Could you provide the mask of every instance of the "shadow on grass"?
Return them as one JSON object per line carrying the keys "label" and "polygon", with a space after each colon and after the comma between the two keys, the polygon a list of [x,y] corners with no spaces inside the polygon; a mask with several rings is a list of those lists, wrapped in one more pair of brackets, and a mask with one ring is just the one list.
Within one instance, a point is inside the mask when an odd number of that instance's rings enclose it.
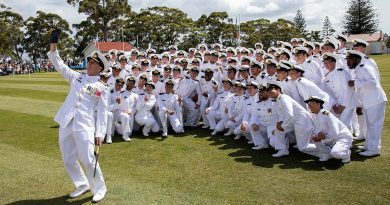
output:
{"label": "shadow on grass", "polygon": [[[331,159],[325,162],[319,162],[317,157],[314,157],[303,153],[294,148],[290,148],[290,155],[285,157],[279,158],[275,158],[271,156],[276,152],[273,148],[270,148],[262,150],[252,150],[252,145],[248,144],[246,138],[245,140],[243,136],[240,140],[234,140],[234,135],[228,136],[224,136],[223,133],[219,133],[215,136],[211,136],[211,131],[205,129],[196,129],[192,129],[186,134],[197,134],[196,138],[207,138],[207,140],[211,142],[210,145],[214,146],[218,146],[218,149],[223,150],[234,150],[227,155],[233,157],[236,162],[245,163],[252,163],[253,165],[265,168],[272,168],[276,166],[280,167],[282,169],[299,169],[317,171],[334,170],[338,169],[345,165],[340,161],[342,160]],[[363,159],[353,152],[352,159]]]}
{"label": "shadow on grass", "polygon": [[9,205],[46,205],[62,204],[71,205],[84,204],[92,201],[92,196],[74,199],[69,198],[69,195],[59,196],[54,198],[46,199],[40,199],[22,200],[13,202],[8,204]]}

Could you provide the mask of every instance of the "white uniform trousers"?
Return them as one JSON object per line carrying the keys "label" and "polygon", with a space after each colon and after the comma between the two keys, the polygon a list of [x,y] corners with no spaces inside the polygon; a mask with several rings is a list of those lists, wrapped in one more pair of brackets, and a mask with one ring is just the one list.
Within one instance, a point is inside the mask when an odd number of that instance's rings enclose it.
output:
{"label": "white uniform trousers", "polygon": [[115,122],[117,122],[119,119],[119,112],[116,110],[115,110],[111,112],[107,112],[107,136],[113,136],[115,132],[115,127],[116,129]]}
{"label": "white uniform trousers", "polygon": [[217,124],[221,119],[222,121],[222,116],[220,111],[208,111],[210,112],[206,115],[210,126],[210,129],[215,129]]}
{"label": "white uniform trousers", "polygon": [[169,115],[165,112],[163,111],[159,111],[159,117],[162,125],[163,131],[163,133],[167,133],[168,129],[168,119],[170,124],[171,125],[173,130],[177,133],[181,133],[184,131],[183,128],[182,124],[181,124],[178,116],[178,113],[174,113],[173,115]]}
{"label": "white uniform trousers", "polygon": [[121,122],[121,126],[123,134],[124,135],[126,135],[131,136],[134,126],[134,113],[130,114],[123,112],[122,111],[119,115],[119,117]]}
{"label": "white uniform trousers", "polygon": [[354,108],[345,108],[343,112],[340,114],[335,114],[336,117],[340,119],[339,120],[352,132],[352,123],[353,115],[356,114],[356,107],[352,107]]}
{"label": "white uniform trousers", "polygon": [[[94,181],[93,177],[96,160],[94,153],[94,145],[95,139],[94,132],[80,131],[73,131],[73,119],[65,128],[59,127],[59,144],[61,153],[66,169],[76,188],[85,185],[90,187],[93,194],[100,192],[106,192],[107,189],[104,180],[99,164],[97,166],[95,181]],[[86,169],[86,177],[81,167],[79,161],[83,164]]]}
{"label": "white uniform trousers", "polygon": [[146,115],[142,115],[137,113],[135,116],[135,120],[140,126],[144,126],[143,131],[145,133],[150,133],[151,129],[152,131],[153,132],[158,132],[159,130],[159,126],[157,122],[154,118],[152,114],[150,113],[149,113]]}
{"label": "white uniform trousers", "polygon": [[203,121],[204,125],[208,126],[209,124],[209,120],[208,122],[207,116],[205,112],[206,108],[210,107],[209,106],[209,101],[205,98],[202,96],[202,97],[199,110]]}
{"label": "white uniform trousers", "polygon": [[367,109],[364,109],[364,113],[367,125],[367,132],[365,142],[365,148],[369,151],[376,152],[380,152],[381,146],[381,138],[384,122],[385,114],[386,102],[383,102],[379,104]]}
{"label": "white uniform trousers", "polygon": [[273,135],[272,134],[272,132],[275,127],[275,125],[271,125],[267,126],[261,125],[263,124],[257,125],[259,126],[259,130],[255,131],[253,129],[251,123],[249,126],[249,130],[253,141],[255,146],[264,145],[268,145],[269,140],[269,136]]}
{"label": "white uniform trousers", "polygon": [[352,140],[346,139],[339,139],[329,145],[328,143],[322,141],[320,142],[314,142],[314,144],[318,147],[319,151],[319,155],[324,155],[322,154],[329,155],[333,158],[338,159],[346,159],[350,158],[350,154],[351,154],[350,148],[352,147]]}
{"label": "white uniform trousers", "polygon": [[235,122],[234,122],[229,119],[228,120],[226,126],[229,130],[230,131],[234,132],[235,128],[239,125],[241,124],[241,121]]}
{"label": "white uniform trousers", "polygon": [[247,140],[252,141],[252,138],[249,127],[249,123],[246,130],[245,131],[241,130],[241,123],[234,129],[233,133],[236,135],[241,136],[241,135],[245,136]]}
{"label": "white uniform trousers", "polygon": [[199,109],[195,109],[195,104],[191,99],[187,99],[183,101],[183,115],[185,123],[184,122],[185,126],[192,126],[196,124],[199,117]]}

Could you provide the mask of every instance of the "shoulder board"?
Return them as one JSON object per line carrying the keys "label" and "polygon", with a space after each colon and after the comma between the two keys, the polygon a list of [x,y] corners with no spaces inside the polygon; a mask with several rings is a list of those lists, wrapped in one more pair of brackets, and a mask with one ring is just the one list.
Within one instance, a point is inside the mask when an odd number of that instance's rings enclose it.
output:
{"label": "shoulder board", "polygon": [[364,58],[369,59],[369,57],[368,56],[364,56]]}
{"label": "shoulder board", "polygon": [[149,70],[147,71],[145,72],[152,72]]}
{"label": "shoulder board", "polygon": [[363,67],[364,65],[365,64],[361,64],[360,67]]}
{"label": "shoulder board", "polygon": [[241,82],[244,80],[242,79],[238,79],[235,81]]}
{"label": "shoulder board", "polygon": [[263,79],[265,78],[265,75],[263,75],[259,76]]}
{"label": "shoulder board", "polygon": [[285,80],[287,83],[289,79],[287,78]]}
{"label": "shoulder board", "polygon": [[301,81],[301,77],[298,81],[299,83]]}
{"label": "shoulder board", "polygon": [[99,79],[98,81],[103,84],[103,85],[108,86],[108,84]]}
{"label": "shoulder board", "polygon": [[327,111],[323,111],[322,114],[327,115],[329,115],[329,112]]}
{"label": "shoulder board", "polygon": [[114,89],[113,89],[109,92],[112,93],[114,92]]}
{"label": "shoulder board", "polygon": [[200,80],[196,79],[193,81],[200,82],[198,81]]}
{"label": "shoulder board", "polygon": [[187,76],[185,76],[186,79],[191,79]]}
{"label": "shoulder board", "polygon": [[261,101],[260,100],[255,103],[260,103]]}
{"label": "shoulder board", "polygon": [[318,56],[313,55],[314,58],[318,58]]}
{"label": "shoulder board", "polygon": [[204,78],[204,76],[201,76],[201,78]]}
{"label": "shoulder board", "polygon": [[164,82],[164,80],[160,80],[160,82]]}
{"label": "shoulder board", "polygon": [[250,106],[252,104],[250,103],[246,105]]}
{"label": "shoulder board", "polygon": [[249,97],[244,97],[244,100],[247,100],[248,98]]}
{"label": "shoulder board", "polygon": [[138,94],[140,95],[144,95],[146,93],[140,93],[142,94]]}
{"label": "shoulder board", "polygon": [[249,77],[254,79],[256,77],[253,76],[251,76]]}
{"label": "shoulder board", "polygon": [[219,92],[218,95],[225,93],[223,92]]}
{"label": "shoulder board", "polygon": [[164,95],[166,93],[159,93],[159,95]]}
{"label": "shoulder board", "polygon": [[309,63],[311,63],[311,60],[306,61]]}
{"label": "shoulder board", "polygon": [[119,93],[124,93],[126,91],[123,90]]}
{"label": "shoulder board", "polygon": [[339,68],[336,70],[340,71],[343,71],[343,68]]}
{"label": "shoulder board", "polygon": [[215,85],[218,83],[214,80],[212,80],[212,83]]}

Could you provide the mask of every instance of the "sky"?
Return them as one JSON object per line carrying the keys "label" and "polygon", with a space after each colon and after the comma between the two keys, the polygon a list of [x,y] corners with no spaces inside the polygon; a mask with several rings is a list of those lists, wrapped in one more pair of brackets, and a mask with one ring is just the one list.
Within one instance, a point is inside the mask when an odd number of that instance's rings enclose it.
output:
{"label": "sky", "polygon": [[[297,10],[301,10],[306,21],[308,30],[321,30],[325,16],[329,16],[333,27],[338,32],[342,32],[342,22],[348,1],[340,0],[191,0],[128,0],[134,11],[138,11],[145,8],[155,6],[165,6],[173,8],[177,8],[188,14],[188,16],[195,20],[199,18],[202,14],[209,14],[214,11],[227,11],[230,17],[234,19],[238,18],[240,22],[262,18],[265,18],[274,21],[280,18],[292,20],[296,14]],[[20,14],[26,19],[31,16],[35,16],[36,12],[40,10],[45,12],[56,13],[68,21],[70,25],[79,23],[87,17],[77,12],[77,8],[66,3],[66,0],[0,0],[0,2],[6,5],[16,12]],[[379,15],[379,29],[390,35],[390,24],[386,20],[390,19],[390,1],[386,0],[371,0]]]}

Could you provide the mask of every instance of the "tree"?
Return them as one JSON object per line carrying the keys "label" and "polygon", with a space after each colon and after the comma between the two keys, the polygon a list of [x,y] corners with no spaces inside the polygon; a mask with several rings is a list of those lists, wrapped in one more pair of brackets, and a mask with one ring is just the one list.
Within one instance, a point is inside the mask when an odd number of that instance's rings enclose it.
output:
{"label": "tree", "polygon": [[276,21],[271,23],[267,28],[262,35],[262,43],[263,43],[265,47],[269,47],[275,45],[276,41],[290,41],[292,37],[293,38],[299,36],[300,36],[300,32],[298,28],[297,27],[296,28],[294,23],[288,20],[283,19],[279,19]]}
{"label": "tree", "polygon": [[161,7],[151,7],[146,9],[141,9],[140,13],[135,14],[134,18],[130,21],[126,35],[134,41],[135,41],[138,36],[138,41],[139,47],[146,48],[150,42],[154,48],[160,51],[167,49],[169,45],[178,45],[181,41],[182,38],[189,34],[190,31],[193,26],[193,22],[192,19],[188,18],[186,13],[180,10],[175,8]]}
{"label": "tree", "polygon": [[253,20],[241,23],[240,28],[242,45],[248,47],[253,47],[255,43],[264,41],[263,40],[263,35],[262,35],[270,25],[271,21],[267,19],[261,18],[262,19]]}
{"label": "tree", "polygon": [[56,14],[49,13],[45,13],[41,11],[37,11],[36,17],[29,17],[25,22],[26,29],[25,36],[23,40],[23,47],[33,60],[34,63],[37,63],[37,60],[41,58],[45,58],[47,52],[49,48],[49,39],[51,30],[56,28],[61,30],[62,32],[60,36],[59,44],[58,46],[61,51],[61,54],[69,57],[73,52],[73,40],[69,36],[72,32],[67,21]]}
{"label": "tree", "polygon": [[73,25],[77,32],[75,36],[75,42],[78,46],[76,52],[79,56],[82,50],[94,39],[97,37],[102,40],[107,42],[117,38],[119,33],[121,33],[125,26],[125,24],[120,24],[117,22],[124,22],[128,20],[133,14],[131,11],[131,6],[129,5],[127,0],[67,0],[68,3],[73,6],[78,7],[78,12],[83,13],[87,15],[87,20],[82,21],[78,24]]}
{"label": "tree", "polygon": [[330,35],[334,34],[335,30],[333,28],[331,24],[331,22],[328,16],[326,16],[324,22],[323,21],[322,36],[323,38],[327,36],[332,36]]}
{"label": "tree", "polygon": [[311,31],[310,34],[310,40],[313,41],[318,42],[322,42],[321,33],[321,31]]}
{"label": "tree", "polygon": [[299,10],[297,10],[297,13],[295,17],[294,18],[294,23],[295,25],[298,29],[302,37],[306,37],[307,35],[306,26],[306,22],[301,11]]}
{"label": "tree", "polygon": [[343,22],[343,28],[345,33],[350,34],[367,34],[376,32],[378,29],[378,24],[379,24],[377,11],[373,6],[371,0],[351,0],[348,5],[348,6]]}
{"label": "tree", "polygon": [[21,15],[17,13],[11,11],[11,8],[7,7],[3,4],[0,4],[0,40],[1,44],[0,49],[0,53],[11,55],[11,54],[17,57],[21,58],[23,51],[21,46],[21,42],[23,37],[23,33],[21,29],[22,29],[24,25],[24,21]]}

